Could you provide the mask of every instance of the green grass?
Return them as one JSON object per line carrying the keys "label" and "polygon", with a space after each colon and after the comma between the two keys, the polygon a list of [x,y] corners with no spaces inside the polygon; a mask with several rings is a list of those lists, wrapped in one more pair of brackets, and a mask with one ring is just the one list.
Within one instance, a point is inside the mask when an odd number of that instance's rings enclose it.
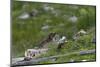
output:
{"label": "green grass", "polygon": [[[41,57],[47,57],[55,55],[59,55],[68,53],[76,51],[86,50],[95,49],[96,45],[92,43],[90,43],[92,39],[95,35],[95,26],[96,22],[95,15],[95,7],[93,6],[81,6],[76,5],[54,4],[50,4],[48,5],[52,7],[57,11],[58,15],[59,16],[53,16],[55,15],[50,12],[52,11],[45,12],[44,10],[43,12],[43,7],[42,7],[44,3],[30,2],[22,2],[14,1],[12,8],[12,53],[13,57],[19,57],[24,56],[24,52],[26,49],[33,48],[38,45],[41,41],[42,40],[51,32],[56,32],[60,34],[61,35],[63,35],[67,36],[68,42],[69,43],[66,43],[63,49],[62,48],[60,52],[57,52],[57,46],[53,43],[49,43],[49,48],[52,48],[48,51],[49,52],[40,56]],[[95,59],[95,54],[91,54],[87,55],[82,55],[84,56],[76,55],[72,55],[64,57],[62,57],[58,58],[55,62],[52,63],[57,63],[68,62],[72,59],[75,59],[73,60],[78,61],[86,59],[88,60]],[[37,16],[29,18],[29,19],[22,20],[17,17],[25,11],[28,12],[32,11],[32,9],[36,9],[39,12]],[[72,40],[73,35],[79,31],[81,29],[87,30],[88,34],[80,37],[79,40],[75,41]],[[74,22],[67,20],[72,16],[76,16],[78,18],[77,22],[73,23]],[[45,31],[44,31],[40,29],[44,26],[42,25],[47,25],[51,26],[51,28]],[[47,63],[51,63],[53,62],[50,60],[44,62],[40,62],[41,65],[41,63],[45,64]],[[24,8],[23,9],[23,5],[27,4],[25,5],[28,5]],[[60,26],[60,24],[63,24],[63,26]],[[46,21],[49,20],[48,22]]]}

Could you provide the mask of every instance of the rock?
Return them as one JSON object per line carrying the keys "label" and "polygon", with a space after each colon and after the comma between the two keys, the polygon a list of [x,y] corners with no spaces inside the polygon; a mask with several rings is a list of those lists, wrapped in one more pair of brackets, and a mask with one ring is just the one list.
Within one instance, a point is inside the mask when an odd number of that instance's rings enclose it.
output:
{"label": "rock", "polygon": [[84,62],[88,60],[80,60]]}
{"label": "rock", "polygon": [[26,12],[25,12],[18,17],[20,19],[27,19],[31,16]]}
{"label": "rock", "polygon": [[80,52],[80,55],[83,55],[87,52]]}
{"label": "rock", "polygon": [[96,38],[95,37],[92,39],[92,43],[95,43],[96,45]]}
{"label": "rock", "polygon": [[49,25],[45,25],[43,26],[42,26],[41,30],[46,31],[51,27]]}
{"label": "rock", "polygon": [[59,13],[59,10],[56,10],[52,7],[46,4],[44,6],[43,4],[43,9],[45,12],[49,12],[55,16],[57,17]]}
{"label": "rock", "polygon": [[49,6],[48,4],[44,4],[43,6],[43,10],[47,12],[50,11],[54,10],[54,8]]}
{"label": "rock", "polygon": [[26,58],[30,59],[31,57],[31,59],[41,55],[41,54],[45,54],[48,50],[48,48],[42,48],[40,49],[27,49],[25,52],[25,58]]}
{"label": "rock", "polygon": [[19,16],[17,17],[20,19],[27,19],[31,17],[35,17],[38,13],[39,12],[35,9],[34,9],[30,12],[24,12]]}
{"label": "rock", "polygon": [[39,12],[35,9],[34,9],[30,12],[29,13],[31,17],[35,17]]}
{"label": "rock", "polygon": [[24,57],[19,57],[21,58],[12,58],[12,64],[17,62],[20,61],[24,60]]}
{"label": "rock", "polygon": [[87,33],[85,30],[81,29],[80,31],[76,33],[73,37],[74,40],[78,40],[80,36],[86,35]]}
{"label": "rock", "polygon": [[70,62],[74,62],[75,60],[74,59],[70,59]]}
{"label": "rock", "polygon": [[51,13],[56,17],[58,17],[60,15],[60,11],[58,10],[52,10]]}
{"label": "rock", "polygon": [[69,22],[70,21],[74,23],[77,22],[78,18],[75,16],[73,16],[69,18]]}
{"label": "rock", "polygon": [[85,30],[81,29],[78,33],[79,34],[83,34],[84,36],[87,32]]}
{"label": "rock", "polygon": [[50,60],[52,61],[53,62],[54,62],[58,59],[54,58]]}

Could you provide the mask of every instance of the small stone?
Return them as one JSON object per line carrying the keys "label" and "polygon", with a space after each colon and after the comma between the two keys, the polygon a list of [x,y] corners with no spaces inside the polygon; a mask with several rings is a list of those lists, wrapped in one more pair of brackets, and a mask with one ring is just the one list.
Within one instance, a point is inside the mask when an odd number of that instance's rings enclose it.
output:
{"label": "small stone", "polygon": [[52,61],[53,62],[54,62],[58,59],[55,58],[50,60]]}
{"label": "small stone", "polygon": [[74,59],[70,59],[70,62],[74,62]]}
{"label": "small stone", "polygon": [[27,19],[31,16],[27,13],[25,12],[18,17],[20,19]]}
{"label": "small stone", "polygon": [[28,18],[36,16],[38,13],[39,12],[35,9],[34,9],[30,12],[24,12],[17,18],[22,19],[28,19]]}
{"label": "small stone", "polygon": [[73,16],[69,18],[69,22],[70,21],[74,23],[77,22],[78,18],[75,16]]}
{"label": "small stone", "polygon": [[43,4],[43,9],[46,11],[50,11],[54,10],[54,8],[49,6],[46,4],[44,6]]}
{"label": "small stone", "polygon": [[80,51],[80,55],[82,55],[86,53],[87,52],[82,51],[81,53]]}
{"label": "small stone", "polygon": [[43,26],[41,29],[43,30],[47,30],[51,27],[48,25]]}
{"label": "small stone", "polygon": [[84,62],[88,60],[80,60]]}

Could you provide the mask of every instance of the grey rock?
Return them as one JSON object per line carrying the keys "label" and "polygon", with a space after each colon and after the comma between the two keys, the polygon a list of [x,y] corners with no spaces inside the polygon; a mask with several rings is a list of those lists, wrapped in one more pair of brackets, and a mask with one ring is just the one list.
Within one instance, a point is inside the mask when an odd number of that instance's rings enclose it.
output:
{"label": "grey rock", "polygon": [[31,16],[27,13],[25,12],[19,16],[17,17],[20,19],[27,19]]}
{"label": "grey rock", "polygon": [[74,59],[70,59],[70,62],[74,62],[75,60]]}
{"label": "grey rock", "polygon": [[46,11],[51,11],[55,9],[47,4],[44,4],[43,6],[43,10]]}
{"label": "grey rock", "polygon": [[31,10],[33,11],[28,12],[24,12],[19,16],[17,17],[20,19],[27,19],[31,17],[35,17],[38,13],[39,12],[35,9]]}
{"label": "grey rock", "polygon": [[74,23],[77,22],[78,18],[75,16],[73,16],[69,18],[69,22],[70,21]]}
{"label": "grey rock", "polygon": [[51,27],[49,25],[46,25],[42,26],[41,30],[44,30],[45,31],[49,29]]}

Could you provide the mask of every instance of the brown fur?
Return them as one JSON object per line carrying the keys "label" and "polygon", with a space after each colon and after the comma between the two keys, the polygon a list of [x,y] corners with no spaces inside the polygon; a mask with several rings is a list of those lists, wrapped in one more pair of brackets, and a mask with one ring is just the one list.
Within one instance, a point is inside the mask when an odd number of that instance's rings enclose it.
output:
{"label": "brown fur", "polygon": [[42,41],[39,45],[39,47],[43,47],[46,43],[51,42],[53,38],[56,34],[57,33],[50,33],[46,39]]}

